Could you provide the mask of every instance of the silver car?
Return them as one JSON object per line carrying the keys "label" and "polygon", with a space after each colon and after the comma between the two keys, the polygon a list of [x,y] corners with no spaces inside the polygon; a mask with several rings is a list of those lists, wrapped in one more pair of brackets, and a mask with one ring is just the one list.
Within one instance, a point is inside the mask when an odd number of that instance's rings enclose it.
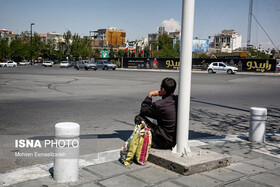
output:
{"label": "silver car", "polygon": [[95,71],[97,70],[97,65],[95,63],[89,62],[90,63],[85,63],[85,70],[92,69]]}
{"label": "silver car", "polygon": [[83,60],[79,60],[81,61],[77,61],[75,65],[75,67],[78,71],[80,68],[84,68],[85,70],[92,69],[97,70],[97,65],[94,63],[90,63],[89,61]]}
{"label": "silver car", "polygon": [[116,65],[111,63],[110,61],[100,60],[95,64],[97,64],[97,68],[103,68],[101,69],[106,70],[110,69],[115,70],[117,66]]}

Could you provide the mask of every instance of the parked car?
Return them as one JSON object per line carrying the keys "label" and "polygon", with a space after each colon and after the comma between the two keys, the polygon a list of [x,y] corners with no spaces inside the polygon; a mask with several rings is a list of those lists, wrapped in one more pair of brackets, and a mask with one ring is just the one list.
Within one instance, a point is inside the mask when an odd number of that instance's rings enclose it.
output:
{"label": "parked car", "polygon": [[75,66],[75,69],[79,70],[81,68],[85,68],[85,62],[82,60],[76,62],[74,68]]}
{"label": "parked car", "polygon": [[69,62],[67,61],[61,61],[60,66],[60,68],[66,67],[67,68],[71,67],[70,66]]}
{"label": "parked car", "polygon": [[88,62],[90,63],[85,63],[85,70],[92,69],[95,71],[97,70],[97,65],[94,63]]}
{"label": "parked car", "polygon": [[75,62],[71,61],[69,61],[69,67],[75,66]]}
{"label": "parked car", "polygon": [[229,74],[233,74],[237,72],[238,70],[238,68],[231,66],[228,65],[223,62],[213,62],[208,66],[207,70],[209,74],[210,73],[211,75],[211,73],[222,72],[227,72]]}
{"label": "parked car", "polygon": [[9,60],[11,61],[5,61],[1,63],[0,64],[1,67],[17,67],[17,63],[13,61]]}
{"label": "parked car", "polygon": [[115,70],[116,69],[116,65],[111,63],[110,61],[100,60],[95,64],[97,64],[97,68],[103,68],[101,69],[106,70],[110,69]]}
{"label": "parked car", "polygon": [[19,65],[23,66],[30,65],[30,61],[24,61],[26,60],[19,62]]}
{"label": "parked car", "polygon": [[42,66],[47,67],[52,67],[54,63],[53,61],[44,61],[42,64]]}
{"label": "parked car", "polygon": [[97,70],[97,65],[94,63],[92,63],[86,60],[79,60],[81,61],[77,61],[75,65],[75,69],[80,70],[78,69],[84,68],[85,70],[92,69]]}

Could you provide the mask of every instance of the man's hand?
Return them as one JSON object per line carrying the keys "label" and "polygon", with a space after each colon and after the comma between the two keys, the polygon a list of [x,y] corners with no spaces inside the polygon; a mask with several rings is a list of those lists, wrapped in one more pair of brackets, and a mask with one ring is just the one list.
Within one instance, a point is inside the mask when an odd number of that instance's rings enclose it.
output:
{"label": "man's hand", "polygon": [[148,97],[157,96],[161,95],[160,94],[160,91],[158,90],[154,90],[156,91],[151,91],[148,95]]}

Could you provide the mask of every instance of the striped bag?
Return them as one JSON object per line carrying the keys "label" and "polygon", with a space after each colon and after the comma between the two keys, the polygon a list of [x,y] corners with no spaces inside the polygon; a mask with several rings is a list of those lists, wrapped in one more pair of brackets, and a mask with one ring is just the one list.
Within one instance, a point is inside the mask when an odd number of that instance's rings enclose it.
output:
{"label": "striped bag", "polygon": [[146,128],[141,129],[140,134],[139,142],[137,148],[135,155],[135,160],[141,165],[145,165],[146,160],[147,161],[151,147],[152,139],[152,135],[150,129]]}
{"label": "striped bag", "polygon": [[132,162],[134,160],[141,165],[145,165],[145,163],[148,157],[150,151],[152,139],[152,137],[150,129],[146,128],[144,124],[139,124],[141,125],[136,125],[132,134],[125,143],[121,149],[120,153],[120,157],[119,161],[125,165],[130,165]]}

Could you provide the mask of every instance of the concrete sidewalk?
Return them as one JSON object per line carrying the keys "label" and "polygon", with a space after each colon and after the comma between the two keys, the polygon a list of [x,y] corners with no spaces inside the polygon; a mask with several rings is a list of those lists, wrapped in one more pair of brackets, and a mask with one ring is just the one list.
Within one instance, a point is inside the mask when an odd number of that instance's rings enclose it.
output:
{"label": "concrete sidewalk", "polygon": [[52,163],[45,165],[38,165],[14,170],[0,174],[0,186],[28,187],[73,186],[156,186],[208,186],[206,187],[215,186],[280,186],[279,180],[280,174],[280,132],[266,133],[266,143],[262,144],[254,143],[247,141],[248,134],[220,136],[221,137],[210,137],[189,141],[190,146],[205,150],[209,150],[226,155],[231,157],[233,161],[230,166],[223,168],[188,176],[184,176],[162,168],[149,162],[144,166],[140,166],[134,163],[130,166],[125,166],[118,162],[119,154],[119,150],[115,150],[89,155],[81,156],[80,159],[79,181],[71,183],[58,184],[52,178],[49,171],[53,166]]}

